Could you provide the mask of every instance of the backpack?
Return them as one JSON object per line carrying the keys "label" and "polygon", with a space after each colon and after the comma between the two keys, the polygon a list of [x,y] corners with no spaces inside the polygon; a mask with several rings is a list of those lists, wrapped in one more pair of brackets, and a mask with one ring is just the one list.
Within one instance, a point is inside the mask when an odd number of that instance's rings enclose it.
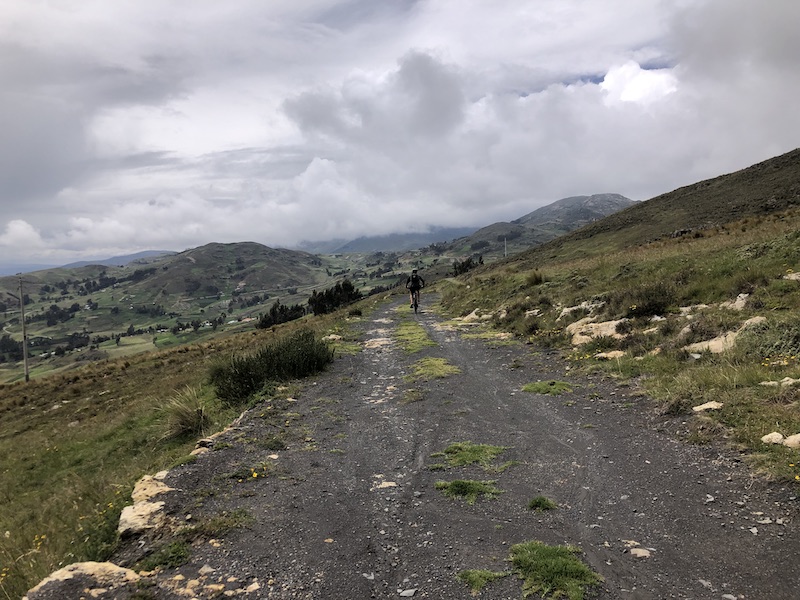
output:
{"label": "backpack", "polygon": [[412,274],[410,278],[410,286],[413,287],[420,287],[420,278],[418,274]]}

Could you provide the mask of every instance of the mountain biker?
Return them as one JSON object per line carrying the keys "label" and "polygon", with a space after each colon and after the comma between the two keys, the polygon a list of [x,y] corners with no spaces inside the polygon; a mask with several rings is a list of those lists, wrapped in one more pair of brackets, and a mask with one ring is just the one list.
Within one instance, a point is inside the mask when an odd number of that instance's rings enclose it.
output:
{"label": "mountain biker", "polygon": [[418,273],[416,268],[413,268],[410,276],[407,278],[406,287],[409,291],[410,295],[411,308],[415,307],[414,306],[415,293],[418,297],[419,290],[425,286],[425,281]]}

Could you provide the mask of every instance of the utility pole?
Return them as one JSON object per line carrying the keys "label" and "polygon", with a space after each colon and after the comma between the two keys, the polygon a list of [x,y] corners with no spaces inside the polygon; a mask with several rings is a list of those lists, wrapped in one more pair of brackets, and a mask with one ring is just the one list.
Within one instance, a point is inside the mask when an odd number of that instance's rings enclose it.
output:
{"label": "utility pole", "polygon": [[29,383],[28,345],[26,323],[25,324],[24,301],[24,297],[22,285],[22,278],[20,275],[19,280],[19,298],[21,317],[22,330],[23,358],[25,381]]}

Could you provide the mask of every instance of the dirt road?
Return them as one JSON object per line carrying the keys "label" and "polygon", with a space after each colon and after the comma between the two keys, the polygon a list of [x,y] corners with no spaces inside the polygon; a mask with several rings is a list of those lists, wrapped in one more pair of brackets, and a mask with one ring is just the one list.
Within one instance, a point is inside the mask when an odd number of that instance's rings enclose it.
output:
{"label": "dirt road", "polygon": [[[176,491],[163,495],[170,517],[188,524],[242,518],[236,527],[211,529],[191,543],[188,562],[138,584],[143,598],[212,597],[350,599],[410,597],[436,599],[470,598],[470,589],[455,576],[465,569],[507,570],[510,546],[531,540],[581,547],[583,560],[605,580],[586,597],[653,599],[794,599],[800,596],[800,547],[797,490],[752,478],[738,457],[722,450],[685,445],[667,432],[682,425],[655,416],[651,403],[632,389],[609,380],[570,376],[569,365],[557,354],[540,353],[527,346],[464,336],[468,329],[447,327],[433,312],[409,313],[408,305],[394,303],[355,324],[365,348],[360,353],[339,357],[327,372],[305,383],[293,403],[256,408],[197,462],[172,469],[165,482]],[[505,447],[496,464],[514,461],[506,470],[489,472],[476,465],[439,470],[429,468],[444,459],[433,455],[454,443],[466,441]],[[434,483],[453,479],[492,480],[504,492],[492,499],[480,498],[473,505],[443,496]],[[434,344],[415,354],[402,350],[395,337],[398,323],[411,320],[421,324]],[[409,377],[416,362],[425,357],[442,358],[462,372],[430,381]],[[521,581],[514,576],[489,583],[478,596],[489,599],[522,598]],[[570,383],[573,391],[551,396],[521,391],[525,383],[553,379]],[[117,559],[129,561],[166,542],[162,539],[133,540]],[[528,502],[541,494],[559,506],[545,513],[528,510]]]}

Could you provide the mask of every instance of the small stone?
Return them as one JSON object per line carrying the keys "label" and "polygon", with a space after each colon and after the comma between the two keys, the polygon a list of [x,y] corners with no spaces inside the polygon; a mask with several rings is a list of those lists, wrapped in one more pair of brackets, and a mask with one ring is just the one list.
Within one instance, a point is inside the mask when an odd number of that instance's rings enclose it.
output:
{"label": "small stone", "polygon": [[412,589],[402,590],[399,594],[402,597],[413,597],[415,594],[417,590],[416,588]]}
{"label": "small stone", "polygon": [[708,410],[717,410],[723,407],[723,404],[717,401],[712,401],[701,405],[693,407],[693,412],[702,412]]}
{"label": "small stone", "polygon": [[216,571],[214,569],[207,564],[200,568],[199,570],[199,574],[202,575],[208,575]]}
{"label": "small stone", "polygon": [[631,548],[630,551],[631,555],[636,558],[648,558],[651,556],[651,552],[644,548]]}

